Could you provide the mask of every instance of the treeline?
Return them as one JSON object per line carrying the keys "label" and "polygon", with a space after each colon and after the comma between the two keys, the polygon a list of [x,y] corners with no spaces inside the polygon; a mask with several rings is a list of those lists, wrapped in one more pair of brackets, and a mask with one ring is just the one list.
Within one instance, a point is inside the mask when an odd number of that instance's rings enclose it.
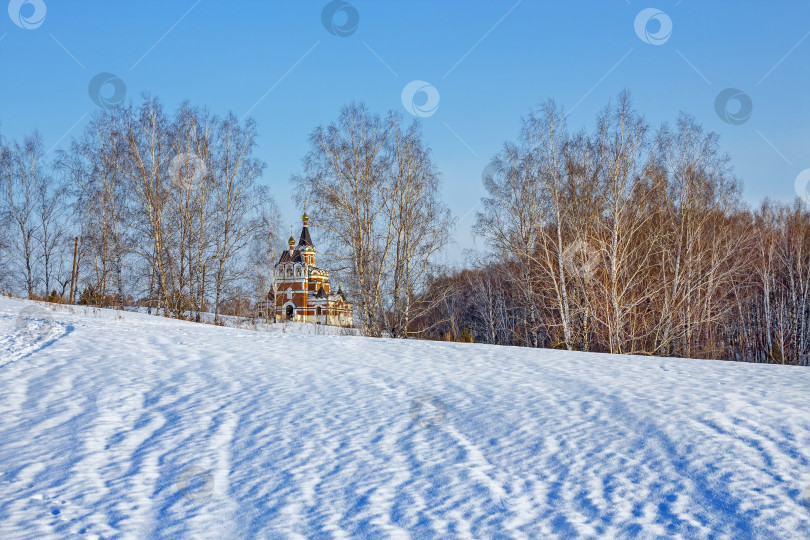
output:
{"label": "treeline", "polygon": [[[355,324],[368,335],[473,341],[486,343],[615,353],[708,358],[807,365],[810,359],[810,219],[805,203],[764,203],[753,211],[741,202],[741,187],[715,135],[684,114],[674,124],[652,128],[623,94],[599,114],[592,130],[569,131],[563,111],[551,101],[525,117],[517,141],[507,142],[489,166],[474,232],[484,245],[464,270],[443,269],[436,261],[452,238],[453,219],[439,196],[439,174],[417,122],[407,123],[396,113],[378,116],[361,104],[346,105],[335,120],[312,131],[300,174],[293,175],[294,199],[311,212],[320,266],[328,268],[355,304]],[[257,302],[272,295],[274,266],[287,234],[279,234],[278,212],[267,190],[257,184],[266,165],[255,157],[256,124],[184,104],[169,115],[155,98],[147,97],[138,105],[99,111],[65,149],[46,153],[36,132],[20,142],[0,140],[0,289],[55,301],[71,301],[74,238],[78,238],[75,302],[112,307],[143,305],[151,312],[200,320],[200,313],[255,315]]]}
{"label": "treeline", "polygon": [[315,129],[310,136],[310,150],[303,159],[303,171],[293,177],[297,201],[312,207],[312,224],[318,231],[319,251],[326,252],[322,258],[331,272],[339,274],[351,293],[357,325],[369,336],[415,337],[414,323],[430,306],[420,296],[436,266],[436,258],[449,241],[453,221],[447,208],[439,198],[439,174],[431,159],[429,149],[423,141],[419,122],[405,123],[400,115],[390,111],[384,118],[371,112],[361,103],[344,106],[335,122]]}
{"label": "treeline", "polygon": [[[135,304],[146,306],[149,311],[179,317],[198,317],[201,311],[212,311],[217,319],[223,313],[249,313],[251,300],[264,294],[269,287],[278,225],[275,204],[265,189],[257,184],[265,165],[255,157],[256,129],[253,120],[241,121],[231,114],[219,118],[206,110],[185,104],[169,115],[158,100],[148,96],[139,104],[99,111],[65,149],[47,152],[38,132],[24,138],[23,142],[0,140],[0,284],[5,290],[54,301],[75,301],[80,303],[121,308]],[[73,279],[74,238],[78,239],[76,280]]]}
{"label": "treeline", "polygon": [[474,230],[487,246],[471,269],[447,273],[431,281],[421,300],[432,308],[414,323],[414,331],[428,338],[601,352],[707,358],[807,365],[810,346],[810,214],[799,200],[790,205],[766,202],[753,212],[740,202],[740,186],[714,133],[704,131],[691,117],[681,116],[674,125],[653,129],[632,106],[626,94],[600,112],[593,130],[571,133],[560,108],[551,102],[524,118],[518,141],[506,143],[492,163]]}
{"label": "treeline", "polygon": [[[66,149],[46,152],[36,132],[20,143],[0,139],[0,289],[33,298],[117,308],[143,306],[151,313],[201,320],[201,313],[255,316],[260,302],[273,297],[273,269],[287,238],[279,229],[277,208],[267,190],[257,184],[266,165],[255,157],[256,129],[253,120],[239,121],[232,114],[222,118],[185,103],[169,115],[156,98],[147,97],[137,106],[124,106],[98,112]],[[413,320],[425,310],[417,296],[424,290],[452,223],[449,212],[439,199],[439,176],[417,122],[406,123],[399,114],[375,115],[360,103],[344,107],[335,121],[312,131],[301,173],[293,176],[296,201],[313,215],[309,225],[318,230],[317,242],[320,262],[344,288],[355,305],[355,324],[368,335],[412,336]],[[77,277],[73,279],[74,238],[78,238]]]}

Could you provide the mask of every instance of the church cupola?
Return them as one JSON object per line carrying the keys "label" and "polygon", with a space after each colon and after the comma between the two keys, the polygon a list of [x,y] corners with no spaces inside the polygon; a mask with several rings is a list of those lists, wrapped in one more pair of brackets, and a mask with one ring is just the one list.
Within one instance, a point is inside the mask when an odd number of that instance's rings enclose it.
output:
{"label": "church cupola", "polygon": [[303,225],[300,237],[296,248],[300,250],[305,264],[312,266],[315,266],[315,247],[312,241],[308,227],[308,223],[309,217],[305,208],[302,217],[301,217]]}

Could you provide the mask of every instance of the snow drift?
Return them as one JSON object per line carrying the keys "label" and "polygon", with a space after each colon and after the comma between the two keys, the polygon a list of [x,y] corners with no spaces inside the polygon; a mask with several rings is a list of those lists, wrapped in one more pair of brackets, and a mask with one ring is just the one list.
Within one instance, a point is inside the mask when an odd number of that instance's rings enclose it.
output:
{"label": "snow drift", "polygon": [[0,538],[128,537],[265,538],[354,537],[482,538],[487,537],[722,537],[800,538],[810,536],[810,369],[694,360],[615,356],[492,346],[242,330],[176,321],[148,315],[40,304],[0,299]]}

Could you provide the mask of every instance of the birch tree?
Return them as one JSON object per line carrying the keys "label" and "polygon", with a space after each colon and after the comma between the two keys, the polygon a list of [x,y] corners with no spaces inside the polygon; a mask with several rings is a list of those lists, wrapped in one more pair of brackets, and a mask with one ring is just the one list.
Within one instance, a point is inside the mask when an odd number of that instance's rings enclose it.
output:
{"label": "birch tree", "polygon": [[394,336],[409,336],[413,322],[424,305],[416,305],[417,292],[426,286],[426,280],[436,261],[436,255],[447,243],[447,231],[452,222],[449,213],[439,199],[438,173],[430,158],[430,151],[423,141],[418,122],[405,126],[400,115],[389,113],[385,119],[372,113],[362,103],[342,107],[337,120],[326,126],[316,128],[310,136],[310,149],[303,161],[303,172],[293,177],[298,202],[306,200],[312,211],[312,226],[323,231],[328,249],[328,258],[353,294],[363,329],[368,335],[380,335],[384,329]]}
{"label": "birch tree", "polygon": [[214,220],[216,228],[214,234],[215,253],[214,258],[214,295],[215,322],[219,322],[220,310],[224,299],[225,289],[231,282],[245,275],[246,269],[230,266],[236,262],[236,257],[249,243],[253,233],[263,225],[255,212],[261,208],[262,197],[255,192],[255,183],[262,174],[265,164],[253,156],[256,140],[256,129],[254,120],[240,121],[231,113],[219,123],[213,151],[212,164],[214,180]]}
{"label": "birch tree", "polygon": [[353,293],[364,332],[368,335],[379,335],[381,328],[381,314],[383,299],[383,285],[387,260],[394,239],[393,224],[386,217],[386,201],[379,195],[384,192],[390,165],[390,156],[386,151],[390,125],[378,116],[369,112],[364,105],[352,104],[342,108],[337,120],[325,127],[317,127],[309,137],[311,149],[303,159],[303,173],[294,176],[293,181],[296,187],[296,200],[306,200],[312,211],[311,225],[321,230],[329,248],[330,259]]}
{"label": "birch tree", "polygon": [[4,212],[5,220],[10,226],[9,235],[11,248],[9,254],[12,270],[24,287],[29,299],[33,299],[37,282],[36,261],[39,251],[36,237],[39,226],[36,214],[38,193],[45,180],[47,170],[44,161],[44,149],[41,136],[37,131],[25,137],[22,144],[13,141],[3,161],[4,195]]}
{"label": "birch tree", "polygon": [[449,211],[439,201],[438,195],[439,183],[438,173],[422,140],[419,124],[415,122],[405,129],[400,115],[390,115],[389,120],[390,124],[388,150],[391,156],[391,169],[390,180],[382,193],[393,235],[393,269],[390,288],[390,331],[393,337],[407,337],[411,332],[411,322],[425,306],[416,304],[417,293],[426,285],[425,279],[431,269],[435,254],[448,243],[452,222]]}
{"label": "birch tree", "polygon": [[139,240],[135,247],[138,254],[151,268],[158,291],[157,310],[163,309],[163,315],[180,315],[181,307],[174,292],[169,265],[171,232],[168,213],[169,205],[168,193],[172,190],[168,167],[173,157],[168,118],[158,100],[154,98],[146,98],[141,106],[127,114],[124,135],[127,148],[127,166],[126,171],[128,188],[133,198],[134,210],[134,227]]}

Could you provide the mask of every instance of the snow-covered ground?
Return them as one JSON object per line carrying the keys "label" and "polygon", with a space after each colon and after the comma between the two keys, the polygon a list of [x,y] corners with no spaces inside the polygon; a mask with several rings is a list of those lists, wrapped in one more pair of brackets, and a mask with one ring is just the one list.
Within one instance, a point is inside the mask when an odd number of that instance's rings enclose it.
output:
{"label": "snow-covered ground", "polygon": [[276,332],[267,333],[181,322],[143,314],[49,306],[5,298],[0,299],[0,538],[120,537],[259,538],[362,537],[474,538],[629,537],[809,538],[810,526],[810,369],[691,360],[625,357],[505,347]]}
{"label": "snow-covered ground", "polygon": [[[360,335],[359,329],[325,325],[286,321],[276,323],[265,321],[259,317],[252,318],[221,315],[219,325],[231,328],[237,328],[255,330],[266,332],[287,332],[306,335]],[[203,312],[200,315],[200,321],[209,324],[215,324],[215,313]],[[133,308],[127,307],[127,311],[146,314],[148,310],[144,307]],[[186,312],[186,318],[192,321],[194,316],[192,312]]]}

